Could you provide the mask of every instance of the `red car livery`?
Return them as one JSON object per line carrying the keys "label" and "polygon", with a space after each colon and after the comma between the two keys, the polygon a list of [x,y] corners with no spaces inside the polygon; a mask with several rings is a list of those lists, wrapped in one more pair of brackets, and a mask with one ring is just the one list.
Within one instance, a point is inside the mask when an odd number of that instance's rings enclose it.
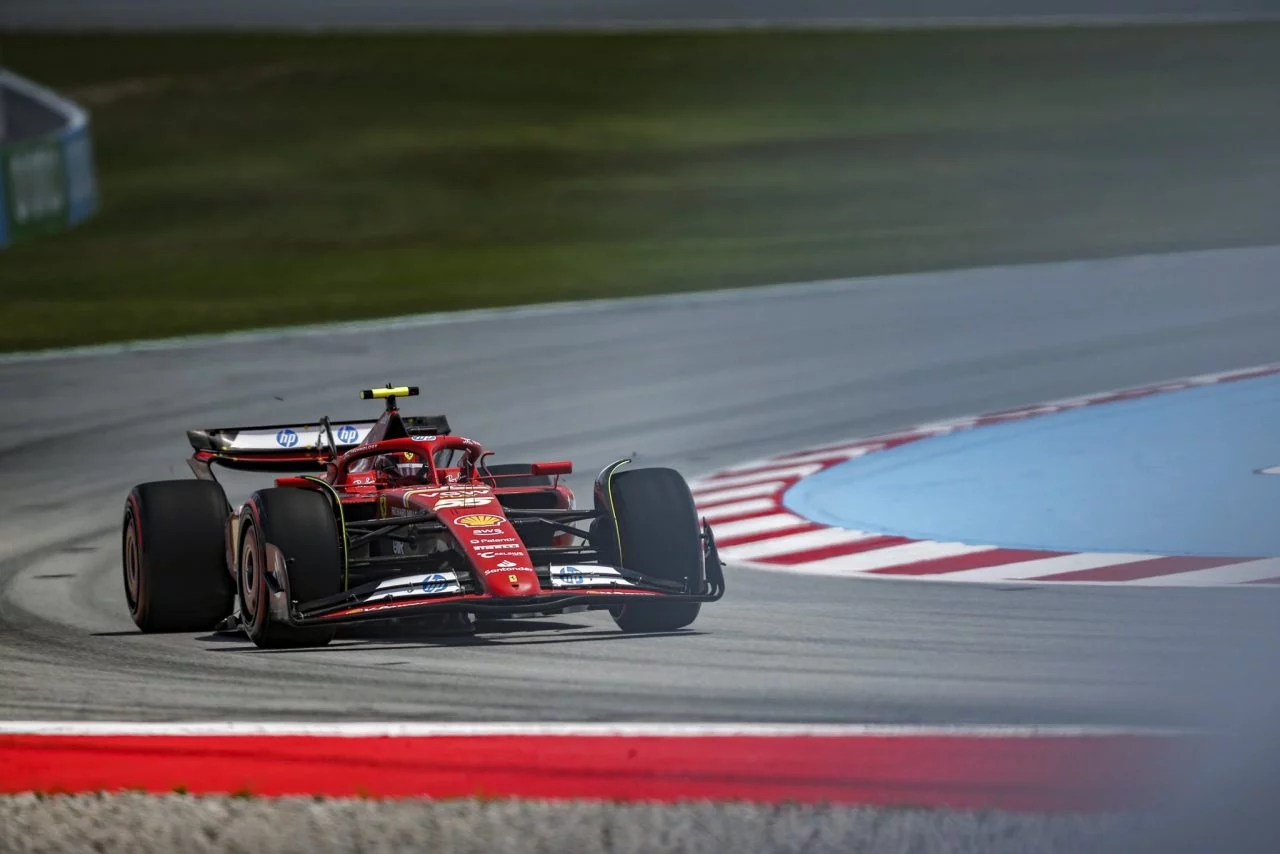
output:
{"label": "red car livery", "polygon": [[[379,419],[188,431],[195,478],[136,485],[126,500],[122,538],[124,589],[132,618],[142,631],[237,630],[265,648],[328,644],[340,624],[427,616],[443,623],[603,608],[625,632],[668,632],[691,625],[704,602],[716,601],[725,593],[722,569],[710,527],[699,521],[687,483],[670,468],[630,468],[627,458],[611,463],[596,476],[591,509],[577,509],[573,491],[559,479],[573,471],[569,461],[490,465],[491,452],[474,440],[452,434],[445,416],[402,417],[396,398],[418,394],[416,386],[364,390],[362,398],[386,401]],[[280,473],[273,487],[257,490],[238,507],[232,507],[212,467]]]}

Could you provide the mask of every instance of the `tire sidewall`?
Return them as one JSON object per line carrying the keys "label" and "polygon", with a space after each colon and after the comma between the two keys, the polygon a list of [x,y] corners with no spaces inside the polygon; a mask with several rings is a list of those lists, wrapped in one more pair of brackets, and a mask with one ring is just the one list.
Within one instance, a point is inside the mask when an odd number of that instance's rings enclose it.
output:
{"label": "tire sidewall", "polygon": [[287,619],[273,618],[271,585],[267,581],[272,555],[282,554],[287,564],[281,578],[286,602],[291,602],[295,596],[305,600],[336,594],[340,568],[336,540],[331,546],[333,590],[317,590],[312,578],[295,579],[296,572],[314,572],[318,569],[314,554],[308,556],[306,546],[315,544],[320,533],[304,527],[299,535],[297,509],[289,510],[290,503],[315,499],[323,505],[327,526],[336,526],[323,496],[291,488],[275,488],[254,494],[247,503],[241,517],[241,534],[236,571],[236,586],[240,593],[241,627],[257,646],[267,648],[291,648],[326,645],[336,636],[336,626],[294,627]]}
{"label": "tire sidewall", "polygon": [[[607,554],[600,555],[629,568],[673,581],[681,580],[681,576],[670,572],[668,567],[684,565],[694,579],[705,583],[700,531],[693,498],[683,477],[673,469],[649,468],[619,473],[610,485],[607,515],[593,523],[594,538]],[[673,602],[647,598],[617,604],[608,608],[611,616],[623,631],[658,632],[679,630],[693,623],[700,611],[699,602]],[[681,539],[689,551],[671,555],[656,554],[655,549],[670,549],[670,543]],[[628,541],[641,543],[642,560],[623,552]],[[628,488],[638,491],[625,501],[617,493]],[[664,518],[664,522],[650,521]]]}
{"label": "tire sidewall", "polygon": [[121,530],[122,580],[127,608],[134,623],[145,633],[210,631],[234,610],[235,582],[228,568],[225,541],[227,503],[220,485],[202,480],[151,481],[133,486],[126,498]]}
{"label": "tire sidewall", "polygon": [[[126,504],[125,523],[122,533],[121,554],[124,589],[126,594],[126,601],[132,620],[140,627],[147,623],[149,609],[147,605],[148,588],[140,520],[135,495],[131,494]],[[130,577],[130,561],[131,557],[133,562],[133,578]],[[132,540],[132,554],[129,552]]]}
{"label": "tire sidewall", "polygon": [[[237,587],[241,599],[243,627],[250,638],[257,641],[265,637],[270,621],[270,594],[265,580],[266,564],[266,553],[256,507],[251,504],[251,513],[254,517],[243,524],[237,567]],[[254,576],[251,582],[246,579],[246,570],[251,561]]]}

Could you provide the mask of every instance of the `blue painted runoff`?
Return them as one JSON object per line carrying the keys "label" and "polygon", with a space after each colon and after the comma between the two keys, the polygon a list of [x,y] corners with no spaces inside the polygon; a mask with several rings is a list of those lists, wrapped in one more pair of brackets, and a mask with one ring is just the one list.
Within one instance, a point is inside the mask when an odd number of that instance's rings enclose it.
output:
{"label": "blue painted runoff", "polygon": [[824,524],[918,538],[1032,549],[1242,557],[1280,555],[1280,475],[1259,474],[1257,470],[1280,465],[1280,375],[1181,390],[936,436],[852,460],[801,481],[784,495],[784,503],[791,511]]}

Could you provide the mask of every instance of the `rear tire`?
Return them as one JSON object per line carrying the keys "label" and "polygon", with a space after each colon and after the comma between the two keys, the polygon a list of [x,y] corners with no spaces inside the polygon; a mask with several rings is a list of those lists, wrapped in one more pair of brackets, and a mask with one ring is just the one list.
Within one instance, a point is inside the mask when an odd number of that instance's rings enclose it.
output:
{"label": "rear tire", "polygon": [[269,563],[267,545],[278,548],[284,557],[288,583],[286,594],[288,600],[303,602],[335,595],[342,591],[342,560],[338,526],[329,500],[323,494],[303,489],[285,487],[260,490],[251,497],[245,513],[239,547],[238,575],[243,625],[247,634],[258,647],[278,649],[326,645],[336,636],[336,626],[296,628],[273,618],[270,608],[270,590],[265,577]]}
{"label": "rear tire", "polygon": [[[658,578],[682,582],[687,578],[695,582],[695,589],[700,588],[704,575],[701,533],[695,504],[687,483],[677,471],[669,468],[647,468],[615,473],[611,481],[612,508],[599,508],[613,515],[604,517],[592,530],[597,533],[603,563],[611,559],[618,565]],[[610,608],[610,612],[618,626],[625,632],[668,632],[684,628],[693,623],[700,611],[700,602],[638,601]]]}
{"label": "rear tire", "polygon": [[141,483],[132,489],[126,502],[122,535],[122,555],[125,595],[132,620],[144,632],[189,632],[215,629],[217,623],[232,613],[235,589],[226,562],[226,522],[230,512],[224,491],[216,482],[201,480],[176,480]]}

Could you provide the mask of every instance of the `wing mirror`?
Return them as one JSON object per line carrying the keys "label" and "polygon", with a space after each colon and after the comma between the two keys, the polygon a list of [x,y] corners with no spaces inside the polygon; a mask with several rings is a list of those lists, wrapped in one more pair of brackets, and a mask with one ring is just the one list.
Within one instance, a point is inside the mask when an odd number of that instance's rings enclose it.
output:
{"label": "wing mirror", "polygon": [[531,474],[536,476],[543,475],[566,475],[571,474],[573,470],[573,466],[571,461],[555,461],[551,462],[541,462],[533,463],[531,467]]}

